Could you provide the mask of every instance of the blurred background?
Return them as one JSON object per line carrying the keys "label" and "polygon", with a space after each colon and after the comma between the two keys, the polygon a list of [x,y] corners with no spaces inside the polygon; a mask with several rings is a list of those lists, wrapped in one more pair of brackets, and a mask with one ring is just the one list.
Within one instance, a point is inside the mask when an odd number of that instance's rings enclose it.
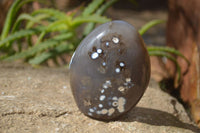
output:
{"label": "blurred background", "polygon": [[[160,19],[167,22],[155,26],[151,28],[142,36],[147,46],[169,46],[174,48],[180,51],[190,62],[190,66],[183,60],[179,56],[174,56],[177,60],[181,67],[181,74],[182,76],[181,85],[174,87],[174,80],[176,80],[176,71],[174,63],[168,61],[164,58],[151,57],[152,72],[152,76],[156,81],[165,83],[160,86],[164,86],[164,90],[168,92],[178,98],[180,102],[184,104],[186,108],[191,109],[190,112],[195,121],[200,125],[200,36],[199,32],[200,18],[199,12],[200,8],[200,0],[175,0],[177,1],[171,0],[119,0],[107,9],[104,15],[113,20],[123,20],[128,22],[136,27],[136,29],[140,29],[143,25],[152,20],[156,19]],[[47,0],[42,3],[36,2],[25,4],[20,10],[17,15],[18,17],[21,13],[28,12],[26,13],[46,7],[49,8],[59,9],[57,10],[62,11],[68,15],[73,13],[73,11],[81,11],[80,9],[86,7],[91,0]],[[9,7],[11,6],[14,0],[0,0],[0,34],[4,27],[4,23],[8,12]],[[68,54],[64,53],[61,58],[56,58],[58,64],[64,65],[69,63],[72,53],[72,52]],[[48,59],[45,65],[52,67],[56,67],[57,65],[52,59]],[[34,39],[37,40],[37,38],[33,37],[33,42],[35,42]],[[78,39],[83,39],[79,37]],[[80,29],[77,30],[81,30],[81,26]],[[109,0],[105,1],[108,2]],[[70,50],[73,51],[74,49]]]}

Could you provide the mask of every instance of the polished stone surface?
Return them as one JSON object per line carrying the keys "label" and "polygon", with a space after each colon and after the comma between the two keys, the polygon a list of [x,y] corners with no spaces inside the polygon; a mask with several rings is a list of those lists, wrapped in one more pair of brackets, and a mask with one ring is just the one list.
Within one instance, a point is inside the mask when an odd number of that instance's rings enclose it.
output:
{"label": "polished stone surface", "polygon": [[81,43],[75,52],[71,61],[70,68],[70,82],[75,100],[80,110],[86,115],[96,119],[105,120],[109,120],[114,119],[120,116],[130,110],[139,100],[143,94],[148,84],[150,76],[150,65],[149,56],[145,47],[145,45],[142,39],[134,27],[126,22],[122,21],[113,21],[104,24],[98,27],[87,36]]}

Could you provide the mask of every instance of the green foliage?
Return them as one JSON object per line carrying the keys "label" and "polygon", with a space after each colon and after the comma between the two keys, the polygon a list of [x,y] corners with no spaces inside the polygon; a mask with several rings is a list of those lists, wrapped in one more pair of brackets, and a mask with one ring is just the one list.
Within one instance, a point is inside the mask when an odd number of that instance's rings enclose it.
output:
{"label": "green foliage", "polygon": [[[44,8],[34,11],[31,13],[21,13],[16,19],[16,14],[23,5],[29,2],[35,1],[37,0],[15,0],[13,4],[9,10],[1,36],[0,41],[0,59],[2,60],[11,61],[19,59],[24,59],[30,63],[35,65],[40,64],[51,58],[54,58],[55,56],[59,56],[64,53],[70,53],[75,50],[82,38],[87,35],[94,27],[96,23],[105,23],[111,20],[102,15],[109,6],[118,0],[112,0],[108,1],[104,0],[94,0],[86,7],[82,9],[77,10],[74,12],[69,12],[65,13],[55,9],[48,8]],[[87,29],[87,34],[85,32],[81,33],[81,32],[77,33],[77,29],[84,23],[89,23],[93,26],[85,26],[85,29]],[[82,13],[78,12],[81,11]]]}
{"label": "green foliage", "polygon": [[[174,82],[174,86],[177,87],[180,85],[182,77],[181,72],[181,68],[176,59],[175,56],[178,56],[182,58],[187,62],[187,63],[189,67],[190,63],[188,59],[182,54],[177,50],[173,48],[168,47],[154,46],[148,46],[147,49],[150,56],[154,56],[165,57],[173,62],[174,62],[175,66],[176,66],[177,74]],[[157,19],[158,20],[153,20],[149,22],[140,28],[139,31],[140,35],[142,35],[146,32],[152,27],[159,24],[164,23],[165,21]]]}
{"label": "green foliage", "polygon": [[[188,61],[183,55],[179,53],[180,52],[172,48],[164,47],[160,47],[150,46],[146,49],[148,49],[148,52],[150,56],[156,56],[165,57],[171,60],[175,64],[177,72],[177,76],[175,81],[174,84],[175,87],[178,87],[181,82],[181,68],[176,59],[173,55],[181,55],[179,56],[184,57],[184,58],[188,63]],[[189,63],[188,64],[189,66]]]}
{"label": "green foliage", "polygon": [[177,73],[174,83],[174,86],[177,88],[180,84],[182,79],[181,75],[182,77],[181,72],[181,68],[176,59],[175,56],[178,56],[182,58],[187,62],[187,63],[189,67],[190,63],[188,59],[182,54],[177,50],[173,48],[167,47],[152,46],[148,46],[147,49],[150,56],[154,56],[165,57],[172,61],[175,64]]}
{"label": "green foliage", "polygon": [[[70,53],[75,50],[78,45],[82,39],[90,33],[94,28],[96,23],[105,23],[111,20],[101,15],[113,4],[119,0],[94,0],[86,7],[82,9],[80,14],[76,9],[76,12],[70,12],[66,13],[55,9],[47,9],[45,8],[34,11],[31,13],[21,13],[16,19],[16,15],[21,7],[28,2],[36,1],[38,0],[15,0],[8,13],[2,33],[0,37],[0,60],[12,61],[19,59],[24,59],[31,64],[37,65],[57,56],[59,56],[64,53]],[[148,46],[147,49],[150,56],[156,56],[165,57],[169,59],[175,63],[177,70],[177,77],[175,83],[177,86],[181,80],[181,68],[176,60],[175,56],[179,56],[185,60],[189,66],[189,61],[178,51],[173,48],[165,47]],[[143,35],[149,28],[166,21],[160,20],[152,20],[143,26],[139,31],[140,35]],[[84,31],[79,33],[81,35],[77,35],[77,28],[83,24],[87,23],[84,28]],[[135,3],[135,0],[129,0]],[[37,38],[35,42],[33,38]]]}
{"label": "green foliage", "polygon": [[82,15],[85,16],[89,15],[95,12],[95,10],[97,10],[100,5],[105,1],[103,0],[95,0],[97,1],[92,3],[87,7],[89,8],[87,8],[83,11]]}
{"label": "green foliage", "polygon": [[[189,67],[190,63],[187,58],[183,55],[177,50],[173,48],[168,47],[152,46],[148,46],[147,49],[150,56],[154,56],[165,57],[167,58],[173,62],[174,62],[175,66],[176,66],[177,74],[174,84],[175,87],[178,87],[181,82],[181,68],[176,59],[175,56],[179,56],[185,60],[187,63]],[[162,23],[166,22],[162,20],[153,20],[149,22],[142,27],[141,27],[139,31],[140,35],[143,35],[147,30],[156,25]]]}
{"label": "green foliage", "polygon": [[55,47],[55,46],[60,45],[58,44],[62,42],[62,41],[72,37],[74,35],[71,33],[66,34],[58,35],[52,38],[53,39],[49,39],[45,41],[44,41],[37,45],[35,45],[26,50],[12,56],[7,57],[5,60],[9,61],[16,60],[22,58],[26,58],[32,56],[45,50],[48,49]]}
{"label": "green foliage", "polygon": [[1,36],[1,40],[5,39],[7,36],[9,32],[9,31],[11,28],[13,20],[16,16],[16,15],[21,7],[25,4],[32,1],[38,1],[36,0],[22,0],[24,1],[19,0],[15,0],[10,9],[8,12],[5,22],[5,23]]}
{"label": "green foliage", "polygon": [[[119,0],[111,0],[109,1],[108,1],[98,9],[97,10],[95,13],[95,14],[100,15],[104,13],[108,7],[109,7],[113,4]],[[89,34],[94,28],[95,27],[95,23],[89,23],[85,28],[83,34],[83,38]]]}
{"label": "green foliage", "polygon": [[142,29],[141,27],[139,31],[140,35],[143,35],[146,31],[152,27],[161,23],[162,23],[166,22],[162,20],[157,19],[159,20],[153,20],[149,22],[143,26],[142,25]]}

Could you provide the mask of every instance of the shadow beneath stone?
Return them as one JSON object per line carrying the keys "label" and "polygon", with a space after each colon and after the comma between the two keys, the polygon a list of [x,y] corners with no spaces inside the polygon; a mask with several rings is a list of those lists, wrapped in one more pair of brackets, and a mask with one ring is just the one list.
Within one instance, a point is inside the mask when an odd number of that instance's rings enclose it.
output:
{"label": "shadow beneath stone", "polygon": [[200,133],[200,129],[197,127],[191,124],[185,123],[181,121],[176,117],[169,113],[154,109],[145,108],[141,107],[135,107],[135,108],[130,111],[132,112],[130,112],[126,115],[121,118],[120,119],[119,121],[127,122],[131,122],[135,121],[148,124],[150,125],[161,126],[171,126],[181,128],[187,129],[197,133]]}

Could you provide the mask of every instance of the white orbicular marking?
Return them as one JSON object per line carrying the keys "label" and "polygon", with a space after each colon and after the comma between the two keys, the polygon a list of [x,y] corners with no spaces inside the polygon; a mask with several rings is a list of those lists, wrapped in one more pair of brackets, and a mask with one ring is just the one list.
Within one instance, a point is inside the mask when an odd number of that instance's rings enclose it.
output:
{"label": "white orbicular marking", "polygon": [[126,78],[126,82],[123,84],[127,87],[130,88],[134,86],[134,83],[132,83],[131,78]]}
{"label": "white orbicular marking", "polygon": [[115,44],[119,43],[119,38],[115,37],[113,37],[112,40]]}
{"label": "white orbicular marking", "polygon": [[88,115],[91,116],[92,116],[92,113],[89,112]]}
{"label": "white orbicular marking", "polygon": [[125,111],[125,107],[124,107],[126,103],[126,99],[124,97],[120,97],[118,100],[118,107],[117,108],[120,113]]}
{"label": "white orbicular marking", "polygon": [[114,108],[106,109],[104,107],[104,109],[96,111],[96,113],[100,115],[103,115],[108,114],[106,115],[111,116],[115,111],[115,109]]}
{"label": "white orbicular marking", "polygon": [[121,61],[119,65],[121,66],[119,67],[124,67],[126,65],[122,62]]}
{"label": "white orbicular marking", "polygon": [[116,73],[120,73],[120,68],[116,68],[115,71]]}
{"label": "white orbicular marking", "polygon": [[101,104],[99,104],[99,108],[102,108],[104,106]]}
{"label": "white orbicular marking", "polygon": [[103,88],[106,89],[112,86],[111,81],[108,80],[103,84]]}
{"label": "white orbicular marking", "polygon": [[118,102],[116,101],[115,100],[112,104],[112,106],[116,107],[117,105],[118,107]]}
{"label": "white orbicular marking", "polygon": [[109,46],[109,42],[106,42],[106,46]]}
{"label": "white orbicular marking", "polygon": [[96,111],[97,114],[101,114],[101,111],[97,110],[99,111]]}
{"label": "white orbicular marking", "polygon": [[110,108],[108,111],[108,116],[111,116],[115,111],[115,109],[114,108]]}
{"label": "white orbicular marking", "polygon": [[107,85],[111,86],[111,82],[112,81],[108,80],[106,82]]}
{"label": "white orbicular marking", "polygon": [[100,55],[96,52],[95,52],[91,54],[91,58],[93,59],[97,59],[99,56]]}
{"label": "white orbicular marking", "polygon": [[119,97],[118,99],[115,95],[112,99],[113,100],[112,105],[113,107],[117,107],[117,108],[120,113],[125,111],[125,107],[124,107],[126,103],[126,99],[123,97]]}
{"label": "white orbicular marking", "polygon": [[94,112],[94,109],[90,108],[89,110],[90,112]]}
{"label": "white orbicular marking", "polygon": [[111,99],[113,100],[117,100],[119,99],[115,96]]}
{"label": "white orbicular marking", "polygon": [[126,82],[128,83],[131,82],[131,78],[126,78]]}
{"label": "white orbicular marking", "polygon": [[106,63],[104,62],[101,64],[104,66],[106,66]]}
{"label": "white orbicular marking", "polygon": [[101,93],[104,93],[105,90],[103,89],[102,88]]}
{"label": "white orbicular marking", "polygon": [[107,114],[108,112],[108,110],[106,109],[102,109],[101,112],[101,114]]}
{"label": "white orbicular marking", "polygon": [[105,84],[103,84],[103,88],[106,89],[109,87]]}
{"label": "white orbicular marking", "polygon": [[101,101],[102,101],[107,97],[105,95],[101,95],[99,99]]}
{"label": "white orbicular marking", "polygon": [[102,49],[97,49],[97,53],[101,54],[102,53]]}
{"label": "white orbicular marking", "polygon": [[125,90],[126,89],[122,86],[121,86],[117,89],[121,92],[124,92]]}

